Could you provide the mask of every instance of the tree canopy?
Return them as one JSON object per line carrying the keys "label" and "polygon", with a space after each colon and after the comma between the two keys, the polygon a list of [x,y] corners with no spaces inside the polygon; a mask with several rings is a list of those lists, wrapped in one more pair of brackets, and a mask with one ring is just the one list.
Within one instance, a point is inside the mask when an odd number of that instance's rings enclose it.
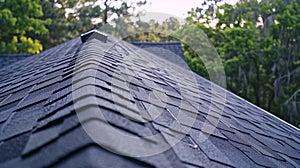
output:
{"label": "tree canopy", "polygon": [[[300,125],[300,104],[299,97],[300,65],[299,36],[300,12],[299,3],[294,0],[287,2],[282,0],[270,1],[241,1],[234,5],[224,3],[217,5],[219,1],[212,1],[204,2],[211,7],[204,9],[199,7],[190,11],[187,20],[189,24],[196,24],[204,30],[222,58],[227,78],[227,86],[229,90],[243,97],[257,105],[290,122],[295,125]],[[198,56],[191,52],[186,56],[190,57],[190,67],[199,74],[203,74],[205,70],[200,61],[197,60]],[[204,55],[204,57],[209,57],[209,55]]]}
{"label": "tree canopy", "polygon": [[50,20],[43,20],[39,18],[43,15],[42,7],[39,0],[21,0],[23,1],[15,0],[5,0],[0,2],[0,37],[1,41],[0,52],[3,53],[38,53],[43,50],[43,47],[39,40],[32,38],[31,34],[37,35],[41,35],[47,33],[46,25],[50,23]]}

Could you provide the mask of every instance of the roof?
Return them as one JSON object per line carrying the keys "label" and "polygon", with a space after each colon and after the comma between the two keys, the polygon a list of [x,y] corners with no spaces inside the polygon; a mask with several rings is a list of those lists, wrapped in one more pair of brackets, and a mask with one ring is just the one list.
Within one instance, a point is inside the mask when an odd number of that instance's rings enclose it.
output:
{"label": "roof", "polygon": [[184,55],[184,53],[181,46],[181,42],[177,42],[179,41],[175,42],[132,42],[130,43],[151,53],[152,53],[161,58],[166,59],[180,66],[188,69],[188,67],[186,63],[186,59]]}
{"label": "roof", "polygon": [[[93,39],[84,43],[78,38],[74,39],[17,63],[4,67],[0,71],[0,167],[150,167],[296,167],[300,167],[300,130],[282,121],[243,99],[221,88],[217,88],[227,95],[224,111],[218,110],[221,103],[211,97],[221,97],[210,89],[217,86],[203,78],[166,60],[149,53],[125,42],[116,43],[111,36],[106,43]],[[132,153],[138,151],[147,153],[161,144],[167,145],[177,141],[168,149],[155,155],[131,156]],[[141,143],[131,144],[125,140],[116,137],[115,131],[136,139]],[[87,129],[88,125],[98,129],[91,131]],[[95,142],[92,136],[96,136],[101,139]],[[214,106],[214,111],[209,111],[209,106]],[[153,134],[157,135],[156,138],[147,138]],[[96,112],[100,109],[102,115]],[[104,122],[103,115],[108,123]]]}
{"label": "roof", "polygon": [[4,67],[5,66],[9,65],[24,59],[32,55],[33,54],[0,54],[0,68]]}

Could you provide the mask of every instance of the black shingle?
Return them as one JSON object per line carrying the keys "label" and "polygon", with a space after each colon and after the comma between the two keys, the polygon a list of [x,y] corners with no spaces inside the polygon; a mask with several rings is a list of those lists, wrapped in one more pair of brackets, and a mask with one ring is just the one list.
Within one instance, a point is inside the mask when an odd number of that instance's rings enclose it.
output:
{"label": "black shingle", "polygon": [[235,142],[245,145],[250,146],[250,144],[248,144],[247,140],[242,139],[239,135],[243,134],[244,133],[236,132],[232,132],[234,133],[226,131],[221,131],[222,133],[223,134],[230,140],[234,142]]}
{"label": "black shingle", "polygon": [[129,168],[144,167],[146,168],[151,167],[155,167],[152,165],[150,165],[140,161],[124,157],[120,157],[105,150],[105,149],[89,147],[85,149],[72,155],[67,159],[63,161],[61,161],[55,164],[54,167],[60,168],[71,167],[97,167],[102,168],[113,167],[118,168],[131,167]]}
{"label": "black shingle", "polygon": [[0,156],[0,165],[4,162],[17,157],[20,156],[23,149],[26,145],[27,142],[30,135],[31,134],[27,133],[18,136],[12,139],[7,140],[1,143],[0,146],[1,155]]}
{"label": "black shingle", "polygon": [[15,101],[17,101],[22,99],[27,95],[31,88],[32,87],[27,87],[29,88],[26,88],[17,92],[12,93],[6,100],[5,98],[5,101],[1,103],[2,105],[11,103]]}
{"label": "black shingle", "polygon": [[217,148],[217,149],[221,151],[226,157],[230,159],[234,166],[239,167],[255,167],[255,163],[253,162],[249,159],[238,149],[237,149],[233,146],[227,141],[222,140],[224,139],[217,138],[213,136],[211,136],[208,138]]}
{"label": "black shingle", "polygon": [[296,161],[295,159],[292,159],[287,156],[283,154],[279,154],[280,156],[286,160],[286,162],[287,162],[293,166],[295,167],[299,167],[300,165],[300,161],[299,163],[300,160]]}
{"label": "black shingle", "polygon": [[168,59],[168,60],[173,62],[174,63],[184,67],[187,68],[186,63],[185,65],[186,60],[180,42],[132,42],[132,44],[138,46],[138,47],[150,52],[164,59]]}
{"label": "black shingle", "polygon": [[204,167],[209,165],[210,163],[210,161],[205,154],[201,151],[199,147],[194,148],[185,144],[186,143],[180,142],[174,146],[174,150],[175,152],[181,160],[182,161],[190,164],[199,166]]}
{"label": "black shingle", "polygon": [[254,138],[270,148],[275,151],[281,153],[283,153],[291,157],[298,159],[300,159],[300,156],[299,151],[297,151],[286,144],[282,144],[277,141],[273,138],[264,136],[254,133],[253,133],[250,135],[254,137]]}
{"label": "black shingle", "polygon": [[[212,142],[210,136],[209,138],[202,142],[198,144],[201,149],[210,159],[227,165],[234,166],[234,163],[228,158],[229,156],[224,154],[221,150],[222,149],[218,149],[218,146],[217,146]],[[196,138],[198,137],[193,137]],[[197,139],[196,140],[197,142]]]}
{"label": "black shingle", "polygon": [[17,111],[11,114],[10,118],[7,120],[3,126],[2,130],[1,128],[0,140],[3,140],[20,134],[29,131],[31,131],[34,126],[35,125],[37,120],[43,112],[41,106],[41,104],[38,104],[31,107],[25,108],[27,109],[22,109],[22,111]]}
{"label": "black shingle", "polygon": [[3,68],[7,66],[22,60],[32,56],[32,54],[0,54],[0,68]]}
{"label": "black shingle", "polygon": [[14,108],[12,108],[10,109],[1,111],[0,114],[0,122],[2,122],[6,121],[14,110]]}
{"label": "black shingle", "polygon": [[25,154],[27,154],[32,151],[38,149],[36,148],[42,147],[47,143],[56,138],[59,136],[60,130],[61,125],[59,124],[55,124],[57,125],[52,125],[48,128],[44,128],[44,129],[34,133],[31,135],[29,140],[27,143],[27,144],[22,153]]}
{"label": "black shingle", "polygon": [[253,161],[257,164],[261,166],[270,167],[277,167],[276,164],[275,164],[261,154],[251,148],[250,147],[248,151],[246,151],[242,152],[246,155]]}

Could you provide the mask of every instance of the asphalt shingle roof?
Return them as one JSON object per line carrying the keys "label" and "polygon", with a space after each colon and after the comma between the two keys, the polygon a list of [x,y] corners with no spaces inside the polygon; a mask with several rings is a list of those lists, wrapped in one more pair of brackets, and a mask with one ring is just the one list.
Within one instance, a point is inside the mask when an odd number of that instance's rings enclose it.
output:
{"label": "asphalt shingle roof", "polygon": [[6,66],[22,60],[31,56],[33,55],[31,54],[0,54],[0,68],[2,68]]}
{"label": "asphalt shingle roof", "polygon": [[[95,39],[83,43],[77,38],[45,51],[35,56],[0,69],[0,167],[149,167],[300,167],[300,130],[282,121],[243,99],[227,91],[220,88],[226,95],[225,106],[223,114],[219,108],[220,103],[212,98],[213,93],[211,88],[214,84],[199,76],[166,60],[142,50],[138,50],[135,46],[124,42],[115,43],[112,37],[108,38],[107,44]],[[128,147],[116,142],[113,132],[101,132],[100,137],[105,137],[107,141],[101,141],[99,146],[90,136],[84,125],[100,125],[100,129],[111,127],[120,132],[140,140],[143,143]],[[152,156],[132,157],[116,154],[119,153],[130,154],[130,147],[147,151],[161,143],[168,144],[178,137],[182,138],[170,149]],[[108,126],[94,109],[99,109],[109,124]],[[157,134],[157,138],[151,139],[144,138],[153,134]],[[209,112],[209,106],[215,106],[214,111]],[[183,130],[188,130],[186,135]]]}
{"label": "asphalt shingle roof", "polygon": [[184,53],[181,46],[181,42],[132,42],[130,43],[151,53],[152,53],[161,58],[169,60],[169,61],[187,69],[188,69],[188,67],[186,63],[186,59],[184,55]]}

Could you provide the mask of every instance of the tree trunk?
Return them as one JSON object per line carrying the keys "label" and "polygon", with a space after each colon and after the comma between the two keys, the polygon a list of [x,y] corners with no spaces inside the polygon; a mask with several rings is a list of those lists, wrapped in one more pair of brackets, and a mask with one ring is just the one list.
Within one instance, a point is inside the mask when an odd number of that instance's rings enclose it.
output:
{"label": "tree trunk", "polygon": [[256,82],[258,82],[254,84],[255,86],[254,90],[256,105],[260,107],[260,79],[259,64],[258,66],[256,62]]}
{"label": "tree trunk", "polygon": [[109,7],[107,3],[108,3],[108,0],[105,0],[104,5],[105,5],[104,14],[104,19],[103,17],[104,24],[106,24],[108,19],[108,9]]}

